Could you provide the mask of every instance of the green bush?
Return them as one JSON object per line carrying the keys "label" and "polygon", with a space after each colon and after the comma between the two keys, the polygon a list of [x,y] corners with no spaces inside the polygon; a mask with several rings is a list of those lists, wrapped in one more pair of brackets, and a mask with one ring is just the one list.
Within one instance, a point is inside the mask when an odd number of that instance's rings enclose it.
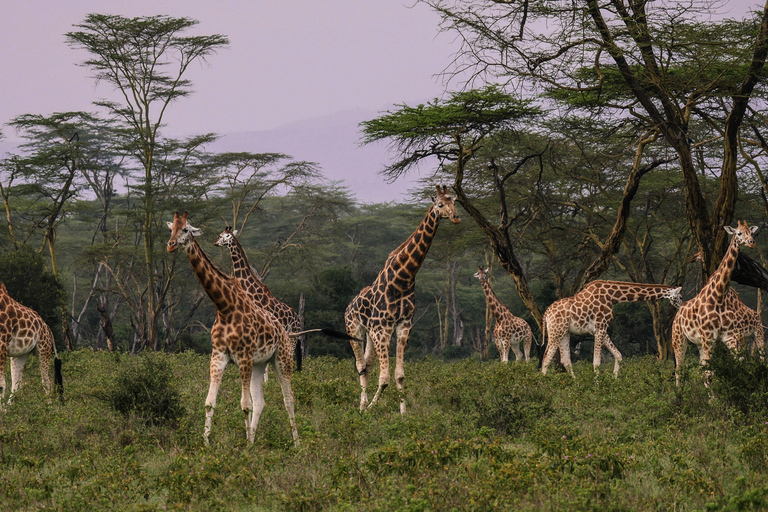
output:
{"label": "green bush", "polygon": [[181,402],[179,393],[172,384],[174,380],[169,365],[160,357],[147,354],[143,354],[132,360],[124,356],[115,356],[120,366],[111,386],[103,391],[99,392],[96,396],[107,403],[117,412],[127,417],[134,414],[142,419],[147,425],[175,424],[184,413]]}
{"label": "green bush", "polygon": [[742,412],[745,416],[764,417],[768,412],[768,366],[765,362],[765,353],[761,351],[752,355],[746,349],[734,354],[721,342],[716,342],[712,354],[704,369],[712,373],[712,389],[715,395],[727,404]]}

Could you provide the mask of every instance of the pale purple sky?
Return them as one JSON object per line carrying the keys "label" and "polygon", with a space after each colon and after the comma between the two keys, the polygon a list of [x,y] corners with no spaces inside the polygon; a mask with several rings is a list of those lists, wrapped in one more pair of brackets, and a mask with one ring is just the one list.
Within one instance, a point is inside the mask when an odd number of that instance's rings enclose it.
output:
{"label": "pale purple sky", "polygon": [[[3,125],[20,114],[48,114],[67,111],[95,111],[92,102],[111,94],[107,84],[96,85],[88,69],[78,66],[87,56],[85,51],[70,49],[63,36],[90,13],[117,14],[128,17],[163,15],[194,18],[200,22],[189,34],[223,34],[231,40],[229,46],[190,70],[187,76],[194,84],[195,94],[172,105],[166,118],[168,135],[179,136],[211,132],[226,136],[216,151],[281,152],[320,164],[329,180],[342,180],[364,203],[403,200],[419,175],[429,175],[428,165],[390,186],[377,174],[390,158],[383,146],[358,148],[357,123],[374,117],[396,103],[419,104],[444,95],[445,85],[438,75],[449,66],[458,44],[451,35],[438,32],[438,16],[422,4],[411,7],[411,0],[204,0],[0,0],[0,17],[3,21],[0,43],[0,128],[10,144],[16,133]],[[733,0],[724,2],[731,16],[740,17],[748,8],[761,9],[761,0]],[[338,137],[326,140],[334,131],[327,128],[336,122]],[[329,117],[325,125],[315,119]],[[241,132],[257,132],[243,138]]]}
{"label": "pale purple sky", "polygon": [[230,40],[229,47],[210,57],[206,64],[194,66],[188,75],[195,85],[195,94],[174,104],[168,119],[169,131],[226,133],[253,130],[267,130],[292,122],[356,108],[379,111],[395,103],[420,103],[442,95],[444,87],[436,76],[449,64],[454,45],[449,35],[437,33],[438,16],[421,4],[411,8],[399,0],[283,0],[265,1],[245,0],[213,2],[209,0],[70,0],[62,1],[4,1],[2,7],[3,29],[0,33],[0,94],[0,124],[20,114],[93,109],[91,102],[110,93],[106,84],[96,86],[87,69],[77,66],[88,54],[68,47],[63,36],[90,13],[116,14],[131,17],[161,14],[190,17],[200,22],[189,34],[225,34]]}

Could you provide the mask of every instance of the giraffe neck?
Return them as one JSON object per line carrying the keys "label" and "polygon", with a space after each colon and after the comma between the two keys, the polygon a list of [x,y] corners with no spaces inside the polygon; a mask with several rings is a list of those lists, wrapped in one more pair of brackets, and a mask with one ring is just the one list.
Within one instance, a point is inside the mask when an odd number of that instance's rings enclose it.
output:
{"label": "giraffe neck", "polygon": [[589,293],[601,295],[604,294],[614,304],[624,302],[631,302],[655,300],[666,298],[673,286],[656,284],[640,283],[631,283],[615,281],[608,281],[600,280],[589,283],[583,290]]}
{"label": "giraffe neck", "polygon": [[430,207],[426,215],[412,235],[396,249],[391,253],[385,265],[385,270],[396,272],[399,279],[411,281],[415,280],[415,276],[423,262],[434,238],[440,220],[434,207]]}
{"label": "giraffe neck", "polygon": [[219,270],[211,261],[193,237],[185,248],[186,253],[194,272],[206,293],[219,311],[229,309],[234,300],[236,281]]}
{"label": "giraffe neck", "polygon": [[497,322],[501,320],[507,310],[505,306],[498,299],[492,289],[490,284],[485,280],[481,282],[488,306],[489,307]]}
{"label": "giraffe neck", "polygon": [[246,283],[251,287],[254,287],[257,292],[269,293],[268,287],[261,282],[254,274],[240,241],[233,237],[229,247],[233,265],[234,276],[239,280]]}
{"label": "giraffe neck", "polygon": [[718,303],[723,303],[728,290],[734,267],[739,253],[740,247],[735,236],[734,236],[719,266],[709,279],[707,283],[700,293],[706,293],[708,297]]}

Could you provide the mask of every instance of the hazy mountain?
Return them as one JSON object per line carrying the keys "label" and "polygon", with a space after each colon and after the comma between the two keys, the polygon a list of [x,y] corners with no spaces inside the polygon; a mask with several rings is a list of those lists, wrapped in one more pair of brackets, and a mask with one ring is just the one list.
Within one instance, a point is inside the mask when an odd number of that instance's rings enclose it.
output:
{"label": "hazy mountain", "polygon": [[214,152],[234,151],[286,153],[295,159],[318,163],[328,179],[341,182],[350,189],[359,201],[365,203],[399,201],[405,200],[409,189],[414,187],[415,174],[411,180],[402,178],[393,184],[387,184],[379,172],[391,159],[385,143],[379,143],[359,146],[360,135],[358,125],[362,121],[375,118],[379,113],[360,110],[350,110],[322,117],[295,122],[269,131],[240,132],[225,134],[207,149]]}

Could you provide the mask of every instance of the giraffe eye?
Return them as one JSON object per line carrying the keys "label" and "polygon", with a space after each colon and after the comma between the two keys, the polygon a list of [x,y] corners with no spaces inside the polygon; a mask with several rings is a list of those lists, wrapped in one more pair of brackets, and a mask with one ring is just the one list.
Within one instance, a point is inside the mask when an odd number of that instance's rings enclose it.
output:
{"label": "giraffe eye", "polygon": [[443,203],[439,203],[438,206],[440,208],[441,208],[445,205]]}

